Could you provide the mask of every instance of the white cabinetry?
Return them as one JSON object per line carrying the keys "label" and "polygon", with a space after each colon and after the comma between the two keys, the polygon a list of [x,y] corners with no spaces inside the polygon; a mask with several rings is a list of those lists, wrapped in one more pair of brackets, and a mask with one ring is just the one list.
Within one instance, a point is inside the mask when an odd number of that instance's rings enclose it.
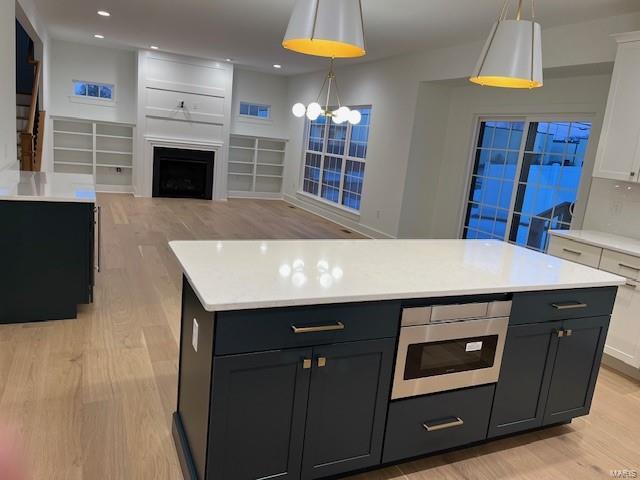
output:
{"label": "white cabinetry", "polygon": [[229,150],[228,173],[228,197],[275,198],[282,198],[282,183],[286,140],[238,135],[231,135]]}
{"label": "white cabinetry", "polygon": [[54,172],[93,174],[95,179],[97,191],[132,193],[133,156],[134,148],[134,127],[130,125],[56,117],[53,119],[54,133]]}
{"label": "white cabinetry", "polygon": [[618,48],[603,127],[597,153],[597,157],[594,172],[595,177],[634,182],[640,182],[640,32],[633,32],[615,36],[618,43]]}
{"label": "white cabinetry", "polygon": [[[557,257],[598,268],[627,278],[627,284],[619,287],[605,345],[605,353],[636,369],[640,369],[640,287],[638,283],[640,279],[640,250],[638,256],[609,249],[603,244],[595,245],[577,241],[552,234],[549,241],[548,253]],[[594,265],[592,260],[597,257],[599,262]],[[597,251],[601,251],[601,255],[597,255]]]}

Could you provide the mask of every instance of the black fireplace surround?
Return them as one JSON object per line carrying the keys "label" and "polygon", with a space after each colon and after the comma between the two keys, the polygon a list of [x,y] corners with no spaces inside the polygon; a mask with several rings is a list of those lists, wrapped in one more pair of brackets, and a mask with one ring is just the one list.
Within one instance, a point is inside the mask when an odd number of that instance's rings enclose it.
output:
{"label": "black fireplace surround", "polygon": [[212,200],[215,155],[214,151],[204,151],[158,147],[154,147],[153,187],[153,197],[190,198]]}

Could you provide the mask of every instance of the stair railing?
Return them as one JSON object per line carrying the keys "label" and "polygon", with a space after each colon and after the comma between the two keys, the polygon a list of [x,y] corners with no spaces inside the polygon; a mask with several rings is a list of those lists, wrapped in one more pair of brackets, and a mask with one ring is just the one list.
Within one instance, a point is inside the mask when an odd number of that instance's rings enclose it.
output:
{"label": "stair railing", "polygon": [[[31,102],[27,119],[27,127],[21,134],[21,169],[28,171],[39,171],[41,167],[42,157],[42,146],[44,135],[44,127],[45,125],[43,113],[38,111],[38,93],[40,88],[41,72],[41,62],[30,57],[28,61],[35,66],[34,71],[34,79],[31,98]],[[41,139],[38,143],[38,135]]]}

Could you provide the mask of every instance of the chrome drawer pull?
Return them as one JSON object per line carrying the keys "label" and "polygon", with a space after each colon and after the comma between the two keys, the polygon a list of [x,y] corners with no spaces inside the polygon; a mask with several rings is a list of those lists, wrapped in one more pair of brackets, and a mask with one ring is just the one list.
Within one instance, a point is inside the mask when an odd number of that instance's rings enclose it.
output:
{"label": "chrome drawer pull", "polygon": [[566,248],[563,248],[563,252],[564,251],[568,253],[574,254],[580,256],[578,255],[582,255],[583,252]]}
{"label": "chrome drawer pull", "polygon": [[312,333],[319,332],[336,331],[345,329],[345,325],[341,322],[338,322],[334,325],[315,326],[305,327],[298,327],[294,325],[291,325],[291,328],[294,333],[295,334]]}
{"label": "chrome drawer pull", "polygon": [[565,310],[574,309],[585,308],[589,306],[586,303],[574,302],[572,303],[555,303],[551,304],[552,307],[558,310]]}
{"label": "chrome drawer pull", "polygon": [[428,432],[432,432],[451,428],[463,425],[464,421],[459,417],[452,417],[456,420],[449,422],[440,424],[430,425],[427,423],[423,423],[423,428],[427,430]]}
{"label": "chrome drawer pull", "polygon": [[629,269],[638,272],[640,272],[640,268],[639,268],[622,263],[619,263],[619,267]]}

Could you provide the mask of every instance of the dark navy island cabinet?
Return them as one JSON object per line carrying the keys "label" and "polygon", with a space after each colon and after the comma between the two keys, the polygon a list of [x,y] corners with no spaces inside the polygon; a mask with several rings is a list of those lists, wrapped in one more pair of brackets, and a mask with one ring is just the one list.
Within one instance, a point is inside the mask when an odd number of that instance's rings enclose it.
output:
{"label": "dark navy island cabinet", "polygon": [[76,318],[78,305],[92,303],[94,282],[94,209],[95,203],[31,201],[6,201],[0,201],[0,250],[3,254],[1,263],[5,274],[0,275],[0,324]]}
{"label": "dark navy island cabinet", "polygon": [[617,287],[546,293],[515,294],[499,380],[497,384],[489,430],[489,438],[568,421],[579,416],[588,414],[598,374],[611,313]]}
{"label": "dark navy island cabinet", "polygon": [[[216,316],[216,328],[212,328],[214,314],[205,311],[188,282],[184,281],[178,409],[174,417],[174,433],[185,478],[191,480],[313,479],[342,474],[380,464],[391,383],[392,369],[400,316],[400,303],[346,305],[239,312],[223,312]],[[281,334],[256,335],[266,325]],[[194,342],[193,323],[198,323],[198,338]],[[248,347],[266,350],[245,353]]]}
{"label": "dark navy island cabinet", "polygon": [[[396,301],[246,310],[212,313],[205,310],[188,281],[183,278],[183,289],[178,404],[173,420],[173,434],[185,480],[254,480],[263,479],[306,480],[331,478],[447,449],[467,446],[490,438],[566,422],[589,412],[617,287],[512,294],[513,303],[498,384],[482,385],[391,401],[392,372],[403,303]],[[426,424],[438,424],[457,417],[457,424],[430,431]]]}

